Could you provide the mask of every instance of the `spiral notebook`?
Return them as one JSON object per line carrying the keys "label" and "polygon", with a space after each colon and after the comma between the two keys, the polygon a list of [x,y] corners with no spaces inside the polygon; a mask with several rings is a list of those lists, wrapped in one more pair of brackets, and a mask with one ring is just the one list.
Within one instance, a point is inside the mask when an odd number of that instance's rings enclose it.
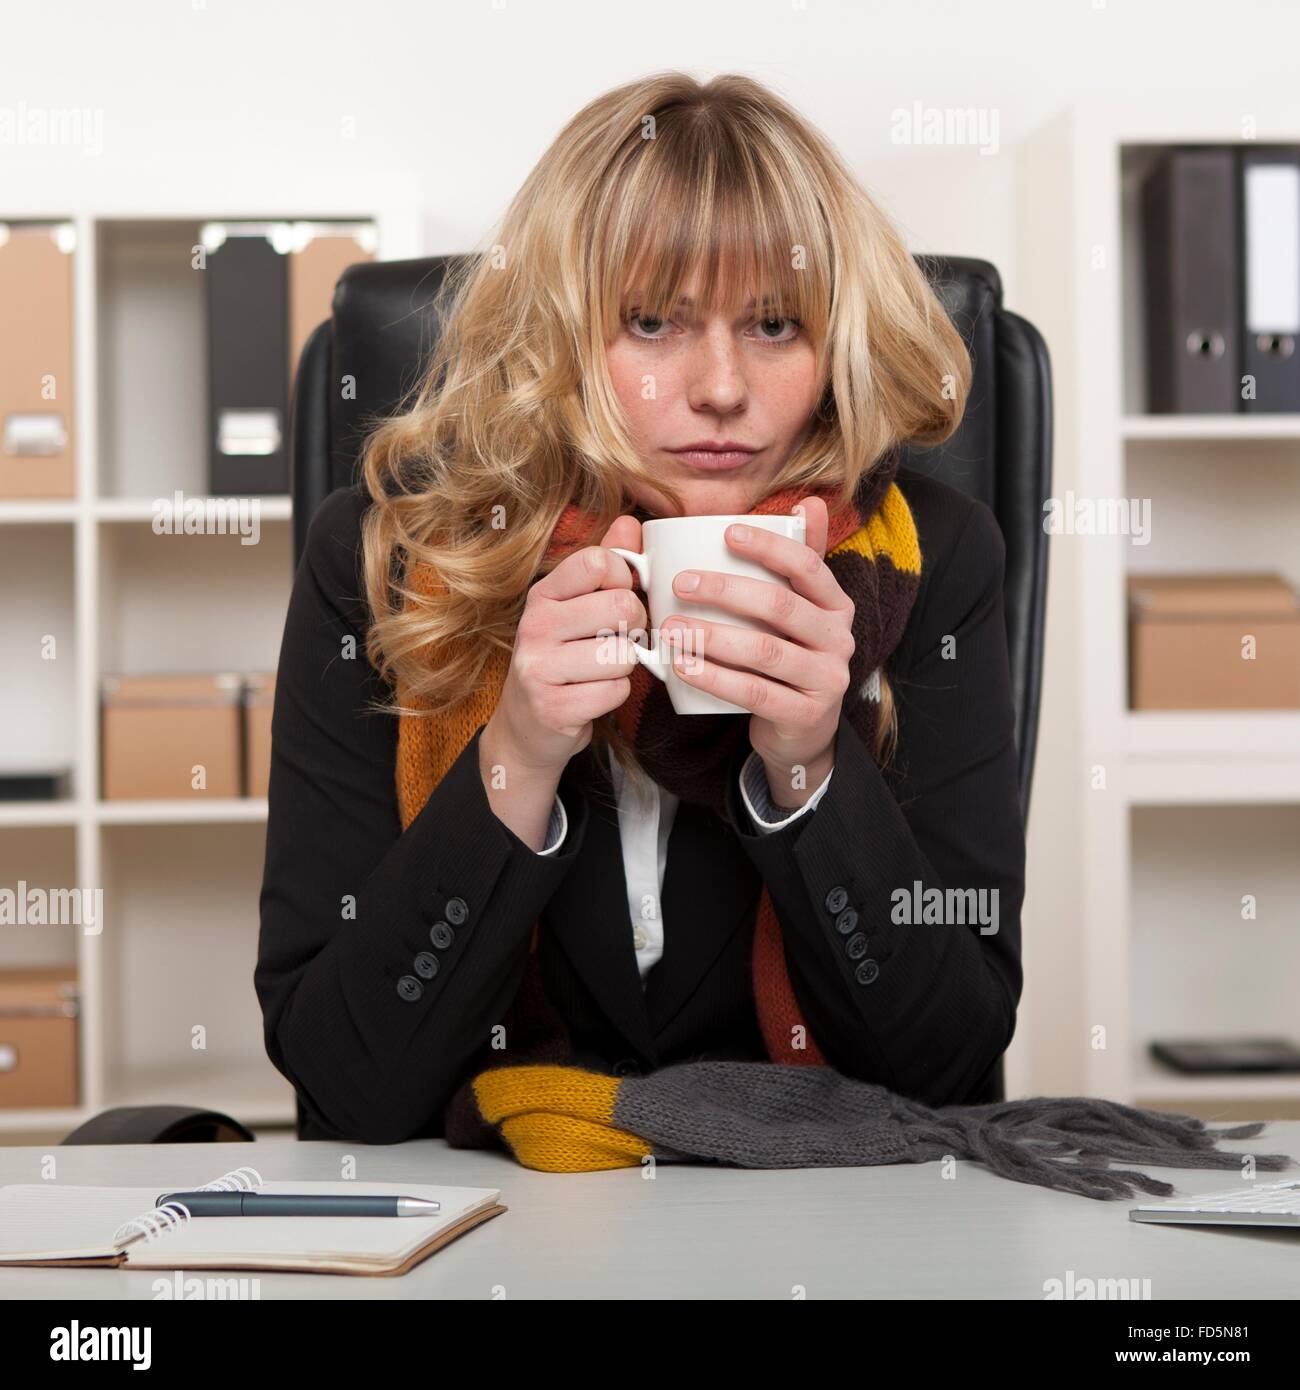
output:
{"label": "spiral notebook", "polygon": [[[500,1190],[410,1183],[263,1181],[257,1171],[245,1166],[197,1188],[66,1186],[51,1183],[0,1185],[0,1266],[115,1267],[162,1269],[239,1269],[380,1275],[400,1275],[472,1228],[507,1210],[500,1202]],[[430,1217],[194,1217],[180,1204],[154,1205],[167,1190],[253,1190],[270,1193],[410,1196],[440,1201],[442,1210]]]}

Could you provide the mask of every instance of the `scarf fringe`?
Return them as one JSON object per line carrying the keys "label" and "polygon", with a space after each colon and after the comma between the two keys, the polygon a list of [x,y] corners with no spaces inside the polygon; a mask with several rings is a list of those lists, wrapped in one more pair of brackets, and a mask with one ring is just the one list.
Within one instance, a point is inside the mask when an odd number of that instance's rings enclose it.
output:
{"label": "scarf fringe", "polygon": [[951,1155],[980,1162],[1009,1180],[1050,1187],[1099,1200],[1132,1198],[1136,1188],[1149,1195],[1168,1196],[1176,1190],[1171,1183],[1134,1170],[1108,1168],[1113,1161],[1142,1163],[1160,1167],[1233,1169],[1250,1157],[1257,1171],[1276,1172],[1292,1166],[1288,1154],[1249,1155],[1216,1149],[1218,1140],[1253,1138],[1265,1128],[1261,1121],[1214,1129],[1193,1116],[1132,1108],[1117,1102],[1084,1097],[1036,1098],[1026,1100],[931,1110],[904,1100],[897,1110],[910,1121],[910,1131],[926,1160]]}

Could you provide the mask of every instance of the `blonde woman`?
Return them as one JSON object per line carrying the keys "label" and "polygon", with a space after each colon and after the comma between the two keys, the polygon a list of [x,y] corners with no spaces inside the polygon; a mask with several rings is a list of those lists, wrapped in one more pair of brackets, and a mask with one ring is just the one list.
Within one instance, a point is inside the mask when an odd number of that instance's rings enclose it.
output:
{"label": "blonde woman", "polygon": [[[1021,985],[1019,920],[1024,857],[1002,599],[1003,539],[988,507],[897,464],[900,444],[941,442],[960,422],[971,375],[966,350],[903,243],[822,135],[769,90],[739,75],[706,83],[668,72],[609,91],[578,112],[538,162],[488,244],[447,286],[446,328],[417,390],[367,438],[359,483],[330,494],[313,520],[291,599],[276,688],[267,849],[257,981],[269,1054],[300,1095],[304,1137],[384,1142],[445,1134],[453,1144],[492,1143],[472,1081],[501,1065],[558,1061],[617,1078],[710,1059],[827,1067],[931,1104],[984,1100],[1013,1029]],[[638,581],[615,547],[640,551],[642,522],[654,517],[790,512],[806,516],[805,544],[759,530],[727,532],[727,545],[771,571],[771,581],[682,572],[673,589],[771,627],[769,633],[677,614],[693,653],[680,675],[747,713],[676,716],[663,686],[629,655],[628,638],[650,625]]]}

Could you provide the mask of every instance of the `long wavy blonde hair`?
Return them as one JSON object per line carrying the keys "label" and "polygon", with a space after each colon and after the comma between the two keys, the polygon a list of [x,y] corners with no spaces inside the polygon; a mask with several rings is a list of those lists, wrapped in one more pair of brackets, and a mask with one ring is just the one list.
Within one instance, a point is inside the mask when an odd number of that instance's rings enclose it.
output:
{"label": "long wavy blonde hair", "polygon": [[[953,433],[964,411],[971,371],[965,346],[902,240],[824,137],[774,93],[744,75],[723,75],[705,83],[672,71],[622,85],[590,102],[566,125],[535,166],[487,243],[451,266],[437,296],[443,331],[424,373],[398,408],[367,436],[361,470],[373,503],[365,512],[361,540],[370,617],[366,654],[381,676],[411,693],[384,706],[387,712],[437,715],[479,689],[494,646],[511,653],[528,590],[551,566],[544,554],[560,516],[571,501],[592,515],[595,541],[632,504],[627,479],[648,482],[683,512],[680,494],[640,462],[607,369],[606,348],[620,329],[633,282],[642,316],[669,318],[687,280],[698,269],[707,311],[731,311],[752,294],[772,318],[797,317],[816,349],[819,401],[804,438],[769,488],[836,488],[834,500],[848,502],[865,473],[899,442],[938,443]],[[898,725],[892,690],[882,670],[878,757],[891,752]],[[643,775],[610,714],[592,729],[634,777]],[[439,581],[433,597],[413,590],[408,577],[419,562],[430,562]]]}

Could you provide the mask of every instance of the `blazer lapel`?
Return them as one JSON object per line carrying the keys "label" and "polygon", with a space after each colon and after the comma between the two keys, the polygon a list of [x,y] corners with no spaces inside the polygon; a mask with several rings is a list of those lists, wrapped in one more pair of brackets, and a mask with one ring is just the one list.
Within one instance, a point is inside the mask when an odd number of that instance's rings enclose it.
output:
{"label": "blazer lapel", "polygon": [[589,746],[582,756],[571,760],[561,780],[561,789],[589,799],[589,819],[581,856],[549,902],[546,911],[549,929],[606,1015],[638,1053],[653,1060],[655,1052],[633,941],[615,797],[608,769],[602,767]]}
{"label": "blazer lapel", "polygon": [[729,827],[710,809],[682,801],[678,808],[669,841],[661,907],[664,930],[664,955],[649,973],[645,999],[652,1033],[659,1038],[683,1008],[735,932],[754,910],[761,887],[761,878]]}

